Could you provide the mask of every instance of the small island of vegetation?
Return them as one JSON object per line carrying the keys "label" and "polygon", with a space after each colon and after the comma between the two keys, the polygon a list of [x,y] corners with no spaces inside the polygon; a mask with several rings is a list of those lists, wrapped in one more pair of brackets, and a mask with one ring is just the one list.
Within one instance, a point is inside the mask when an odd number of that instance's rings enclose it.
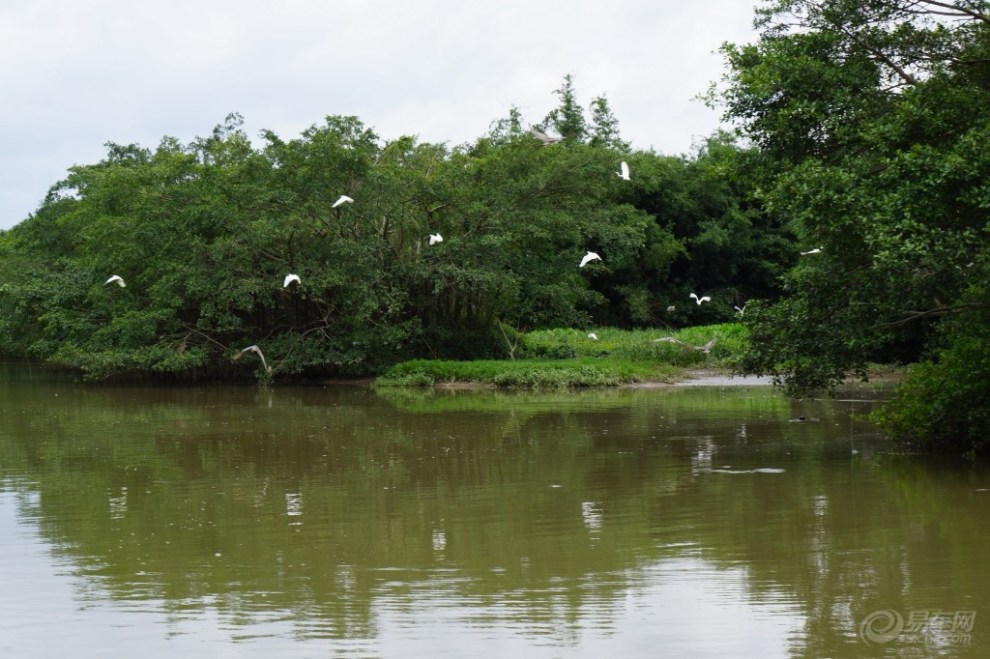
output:
{"label": "small island of vegetation", "polygon": [[673,382],[683,378],[684,369],[703,367],[731,372],[744,353],[747,344],[745,326],[736,323],[691,327],[671,334],[652,330],[624,330],[604,328],[590,332],[568,329],[539,330],[523,334],[505,334],[510,359],[488,360],[410,360],[393,366],[374,380],[377,387],[407,386],[432,386],[456,383],[505,387],[561,388],[574,387],[597,387],[649,382]]}

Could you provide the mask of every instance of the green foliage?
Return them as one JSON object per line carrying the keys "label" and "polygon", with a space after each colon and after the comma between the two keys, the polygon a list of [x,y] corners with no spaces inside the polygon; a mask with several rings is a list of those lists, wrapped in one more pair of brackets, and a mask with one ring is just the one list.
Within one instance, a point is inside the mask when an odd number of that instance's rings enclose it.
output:
{"label": "green foliage", "polygon": [[[725,138],[711,142],[695,161],[628,150],[604,96],[594,99],[588,123],[569,75],[556,93],[560,104],[547,119],[565,139],[547,147],[527,133],[518,108],[473,144],[450,148],[405,136],[385,142],[354,117],[331,116],[291,140],[263,130],[257,149],[241,130],[242,118],[234,113],[205,136],[184,145],[166,136],[155,149],[109,143],[103,161],[74,167],[50,191],[37,213],[0,237],[0,350],[78,369],[90,379],[158,374],[174,378],[277,378],[370,375],[410,358],[461,359],[498,358],[526,349],[506,332],[558,327],[671,327],[725,322],[754,291],[774,292],[768,274],[780,269],[759,246],[771,229],[748,203],[744,152]],[[713,304],[696,308],[686,297],[695,288],[714,297]],[[624,159],[633,167],[633,181],[622,181],[615,173]],[[250,345],[258,345],[266,357],[234,359]],[[590,249],[604,259],[579,269],[579,260]],[[103,284],[113,273],[124,278],[127,287]],[[299,284],[281,285],[288,272],[300,275]],[[430,246],[428,236],[441,233],[444,242]],[[355,201],[334,207],[341,194]]]}
{"label": "green foliage", "polygon": [[431,386],[444,383],[468,383],[515,388],[553,388],[615,386],[620,384],[649,380],[660,380],[672,377],[676,370],[665,365],[609,359],[579,358],[571,360],[520,360],[512,361],[490,360],[467,361],[413,360],[397,364],[376,379],[375,386],[380,387]]}
{"label": "green foliage", "polygon": [[[692,327],[670,332],[655,330],[623,330],[612,328],[596,328],[592,330],[597,339],[588,338],[589,331],[569,329],[538,330],[525,334],[520,352],[526,357],[548,359],[564,359],[572,357],[603,357],[640,362],[658,362],[677,366],[704,365],[731,367],[744,351],[748,342],[746,328],[739,323]],[[694,349],[693,346],[703,346],[714,339],[715,343],[708,353]],[[679,342],[659,340],[671,337]]]}
{"label": "green foliage", "polygon": [[553,92],[560,98],[560,105],[550,112],[543,123],[552,126],[555,130],[565,141],[576,142],[583,141],[587,133],[586,123],[583,111],[577,100],[577,96],[572,75],[567,73],[561,86]]}
{"label": "green foliage", "polygon": [[914,365],[898,388],[896,398],[875,415],[882,428],[902,443],[916,450],[974,456],[986,453],[990,439],[986,429],[990,426],[990,408],[985,401],[990,388],[990,314],[984,309],[977,313],[958,316],[945,324],[943,344],[933,359]]}
{"label": "green foliage", "polygon": [[[645,327],[661,325],[683,326],[724,322],[735,318],[735,309],[754,297],[775,298],[780,294],[780,276],[794,260],[794,235],[778,221],[771,220],[754,201],[754,184],[759,180],[757,154],[739,149],[728,135],[718,134],[706,141],[693,160],[634,153],[628,159],[633,174],[632,181],[622,187],[621,199],[653,216],[655,221],[647,228],[645,242],[632,261],[612,264],[606,291],[609,306],[595,317],[596,324]],[[698,308],[688,297],[690,292],[711,296],[713,304]]]}
{"label": "green foliage", "polygon": [[936,4],[889,0],[867,2],[781,0],[764,3],[758,14],[764,32],[758,44],[725,48],[731,70],[722,96],[728,117],[738,120],[746,136],[761,147],[756,189],[767,212],[798,235],[804,251],[821,247],[820,253],[801,256],[783,279],[785,296],[775,304],[752,304],[746,313],[752,347],[742,364],[748,372],[773,374],[797,394],[832,387],[849,375],[863,375],[868,362],[913,362],[927,354],[941,354],[931,365],[919,367],[903,390],[903,407],[893,409],[888,426],[893,434],[956,450],[938,427],[952,427],[960,442],[969,442],[961,428],[979,419],[961,414],[962,424],[924,421],[947,418],[942,406],[969,408],[974,387],[963,377],[947,377],[937,397],[924,393],[954,369],[954,355],[976,356],[966,336],[975,335],[987,308],[990,213],[986,182],[990,173],[990,59],[990,24],[985,3],[949,2]]}
{"label": "green foliage", "polygon": [[615,116],[604,95],[593,99],[590,106],[592,127],[589,143],[593,146],[604,146],[623,151],[628,151],[630,146],[628,142],[623,141],[620,137],[618,120]]}
{"label": "green foliage", "polygon": [[[598,328],[593,331],[597,338],[590,338],[587,331],[570,329],[539,330],[512,337],[519,345],[519,355],[523,359],[458,361],[436,360],[411,360],[397,364],[376,379],[376,387],[414,387],[450,383],[486,384],[501,387],[551,388],[605,386],[648,380],[667,380],[674,376],[680,367],[691,366],[731,367],[744,351],[747,341],[747,331],[740,323],[688,328],[673,335],[653,330],[628,331],[609,328]],[[703,346],[714,340],[709,352],[697,350],[692,346]],[[677,342],[656,340],[673,337]]]}

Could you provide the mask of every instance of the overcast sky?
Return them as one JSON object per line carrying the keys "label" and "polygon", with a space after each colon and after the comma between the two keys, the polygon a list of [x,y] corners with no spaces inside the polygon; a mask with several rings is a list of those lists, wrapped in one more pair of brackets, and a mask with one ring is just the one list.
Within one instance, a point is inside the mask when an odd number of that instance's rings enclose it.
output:
{"label": "overcast sky", "polygon": [[166,134],[186,143],[206,135],[232,111],[245,117],[244,131],[253,139],[266,128],[289,140],[329,115],[355,115],[385,140],[412,133],[422,141],[462,144],[481,136],[515,104],[529,123],[540,121],[557,103],[553,93],[567,73],[573,74],[579,100],[586,109],[592,98],[604,93],[618,119],[622,136],[635,147],[672,155],[691,152],[693,143],[719,127],[719,114],[693,99],[724,73],[720,44],[752,42],[753,0],[458,0],[178,0],[151,2],[128,0],[0,0],[0,228],[9,228],[35,211],[47,191],[74,164],[92,164],[103,158],[107,141],[154,148]]}

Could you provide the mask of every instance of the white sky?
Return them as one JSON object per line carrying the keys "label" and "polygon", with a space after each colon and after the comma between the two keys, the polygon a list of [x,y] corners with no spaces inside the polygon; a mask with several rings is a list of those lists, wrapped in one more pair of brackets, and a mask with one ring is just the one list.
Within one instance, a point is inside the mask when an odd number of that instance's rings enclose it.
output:
{"label": "white sky", "polygon": [[422,141],[459,144],[475,140],[516,104],[529,124],[539,121],[557,104],[553,93],[567,73],[573,74],[579,100],[586,109],[593,97],[605,94],[620,124],[621,135],[635,147],[673,155],[691,152],[693,142],[719,127],[719,114],[693,99],[724,73],[720,44],[752,42],[753,0],[281,0],[273,3],[260,0],[0,0],[0,228],[9,228],[36,210],[47,191],[74,164],[93,164],[104,157],[106,141],[155,148],[166,134],[186,143],[206,135],[232,111],[244,116],[244,131],[253,138],[266,128],[289,140],[329,115],[355,115],[386,140],[412,133]]}

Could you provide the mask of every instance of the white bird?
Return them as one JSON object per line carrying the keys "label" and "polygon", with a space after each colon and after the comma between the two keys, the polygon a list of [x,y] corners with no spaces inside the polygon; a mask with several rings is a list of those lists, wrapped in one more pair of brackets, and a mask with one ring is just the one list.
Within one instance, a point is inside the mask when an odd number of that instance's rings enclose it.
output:
{"label": "white bird", "polygon": [[675,311],[676,310],[676,306],[674,305],[669,305],[666,309],[667,312],[670,313]]}
{"label": "white bird", "polygon": [[711,298],[708,296],[699,297],[693,292],[688,295],[695,300],[699,306],[704,302],[710,302]]}
{"label": "white bird", "polygon": [[717,342],[717,338],[714,338],[702,346],[696,346],[692,345],[673,337],[660,337],[652,341],[655,343],[664,342],[675,343],[689,349],[693,349],[703,353],[708,354]]}
{"label": "white bird", "polygon": [[596,252],[588,251],[586,255],[582,259],[579,265],[582,269],[588,262],[595,260],[602,260],[600,256]]}
{"label": "white bird", "polygon": [[346,195],[341,195],[334,203],[331,208],[336,208],[341,205],[345,203],[353,203],[354,201],[352,198]]}
{"label": "white bird", "polygon": [[701,346],[695,346],[695,349],[704,353],[708,354],[717,342],[717,338],[714,338],[705,344]]}
{"label": "white bird", "polygon": [[288,287],[290,283],[294,282],[301,285],[301,281],[299,275],[289,273],[284,279],[283,287],[286,288]]}
{"label": "white bird", "polygon": [[438,233],[434,234],[430,234],[429,239],[429,245],[434,245],[443,242],[443,237]]}
{"label": "white bird", "polygon": [[735,310],[736,310],[738,315],[740,316],[744,315],[746,307],[746,306],[745,302],[744,304],[741,308],[738,306],[733,305]]}
{"label": "white bird", "polygon": [[126,283],[124,282],[123,278],[118,275],[113,275],[106,281],[104,285],[111,284],[109,283],[115,282],[121,287],[125,287]]}
{"label": "white bird", "polygon": [[594,340],[598,340],[598,339],[597,335],[593,332],[592,332],[587,335],[588,340],[589,339]]}
{"label": "white bird", "polygon": [[535,128],[536,127],[531,127],[529,133],[534,137],[542,142],[544,146],[554,144],[560,142],[561,138],[552,137]]}
{"label": "white bird", "polygon": [[254,352],[259,356],[265,369],[269,373],[271,373],[271,368],[269,367],[261,350],[258,345],[252,345],[243,349],[233,356],[233,360],[238,360],[245,352]]}
{"label": "white bird", "polygon": [[619,177],[626,181],[630,181],[630,171],[627,162],[623,161],[620,164],[620,171],[616,173]]}
{"label": "white bird", "polygon": [[822,247],[818,247],[807,251],[803,251],[799,253],[802,255],[809,255],[821,253],[822,249]]}

